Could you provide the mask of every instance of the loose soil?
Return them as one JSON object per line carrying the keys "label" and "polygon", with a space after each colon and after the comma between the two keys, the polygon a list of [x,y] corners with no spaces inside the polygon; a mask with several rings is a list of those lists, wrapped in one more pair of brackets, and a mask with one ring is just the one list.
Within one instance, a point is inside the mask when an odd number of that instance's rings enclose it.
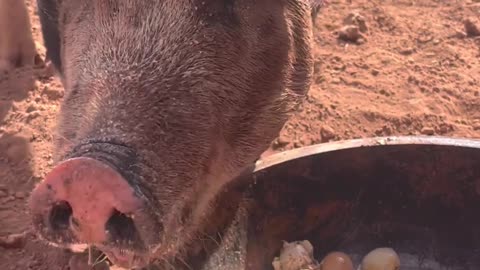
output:
{"label": "loose soil", "polygon": [[[420,1],[410,0],[331,0],[316,21],[315,44],[315,69],[314,82],[302,112],[292,118],[272,145],[270,152],[279,151],[335,140],[388,135],[412,135],[417,134],[475,138],[480,137],[480,38],[475,33],[475,27],[480,28],[480,0],[424,0]],[[52,165],[51,152],[52,132],[63,91],[61,84],[48,67],[18,69],[8,74],[0,74],[0,238],[0,269],[67,269],[67,253],[42,245],[29,236],[4,237],[28,231],[29,226],[26,211],[26,199],[33,186],[39,182]],[[29,0],[32,28],[41,56],[45,56],[39,23],[33,0]]]}

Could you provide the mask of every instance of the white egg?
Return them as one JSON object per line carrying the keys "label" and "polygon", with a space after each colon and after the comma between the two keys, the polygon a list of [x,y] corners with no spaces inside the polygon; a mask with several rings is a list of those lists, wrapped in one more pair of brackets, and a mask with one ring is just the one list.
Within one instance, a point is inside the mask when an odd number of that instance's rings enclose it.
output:
{"label": "white egg", "polygon": [[394,250],[390,248],[378,248],[373,250],[364,257],[361,266],[361,270],[400,270],[400,258]]}

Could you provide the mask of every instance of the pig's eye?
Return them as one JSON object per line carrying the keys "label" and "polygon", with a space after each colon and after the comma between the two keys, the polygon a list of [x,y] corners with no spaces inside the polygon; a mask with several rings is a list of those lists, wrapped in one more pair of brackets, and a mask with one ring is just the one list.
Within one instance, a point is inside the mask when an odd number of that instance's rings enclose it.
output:
{"label": "pig's eye", "polygon": [[233,15],[234,13],[234,8],[235,0],[224,0],[225,9],[228,13],[229,14]]}

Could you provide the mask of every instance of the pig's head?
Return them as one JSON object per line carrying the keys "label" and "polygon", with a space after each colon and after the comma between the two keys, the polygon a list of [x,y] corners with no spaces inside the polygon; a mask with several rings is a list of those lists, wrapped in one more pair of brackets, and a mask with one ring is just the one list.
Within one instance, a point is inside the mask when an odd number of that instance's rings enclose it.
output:
{"label": "pig's head", "polygon": [[34,226],[42,238],[55,245],[65,247],[81,244],[94,245],[107,254],[112,261],[121,266],[134,268],[146,265],[156,260],[166,261],[179,255],[196,237],[211,209],[210,204],[220,188],[249,164],[254,162],[278,134],[288,117],[300,104],[310,84],[312,68],[311,45],[311,24],[308,0],[144,0],[140,1],[78,0],[37,0],[48,56],[55,65],[66,90],[59,118],[55,152],[56,166],[34,190],[29,201]]}

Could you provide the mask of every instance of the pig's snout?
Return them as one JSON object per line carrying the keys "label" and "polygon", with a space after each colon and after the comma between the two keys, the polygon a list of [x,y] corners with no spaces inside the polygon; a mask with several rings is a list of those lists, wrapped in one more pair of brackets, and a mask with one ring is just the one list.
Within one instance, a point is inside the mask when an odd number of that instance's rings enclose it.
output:
{"label": "pig's snout", "polygon": [[30,198],[30,209],[33,219],[34,225],[43,236],[54,242],[74,242],[103,245],[109,242],[123,242],[128,243],[139,242],[137,230],[135,224],[135,213],[142,212],[145,202],[135,192],[132,186],[113,168],[99,161],[89,158],[82,157],[68,160],[58,165],[46,176],[45,180],[36,187]]}

